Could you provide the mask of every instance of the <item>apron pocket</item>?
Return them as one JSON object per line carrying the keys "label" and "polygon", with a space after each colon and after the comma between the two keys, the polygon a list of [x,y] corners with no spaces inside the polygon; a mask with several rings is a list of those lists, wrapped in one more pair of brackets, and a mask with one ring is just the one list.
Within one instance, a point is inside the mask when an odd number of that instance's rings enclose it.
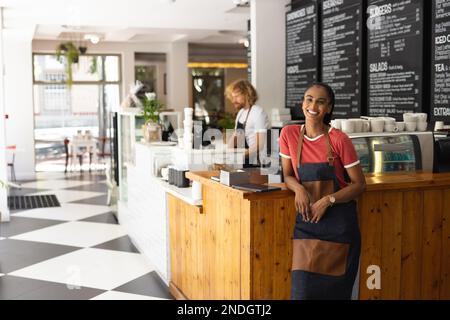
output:
{"label": "apron pocket", "polygon": [[294,240],[293,253],[293,271],[303,271],[330,276],[341,276],[345,275],[350,244],[329,242],[320,240],[310,239],[303,239],[301,240]]}
{"label": "apron pocket", "polygon": [[319,181],[303,182],[302,184],[309,193],[311,195],[312,199],[310,199],[313,204],[315,203],[323,197],[326,196],[333,194],[335,191],[334,185],[334,181],[332,180],[327,180],[325,181]]}

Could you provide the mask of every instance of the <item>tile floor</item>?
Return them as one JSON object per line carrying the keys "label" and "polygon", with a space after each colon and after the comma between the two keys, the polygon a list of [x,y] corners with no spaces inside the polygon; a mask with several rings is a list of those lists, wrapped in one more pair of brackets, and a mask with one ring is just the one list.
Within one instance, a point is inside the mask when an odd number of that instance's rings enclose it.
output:
{"label": "tile floor", "polygon": [[61,300],[84,300],[88,299],[101,300],[149,300],[172,299],[167,287],[149,263],[139,252],[132,243],[123,227],[119,225],[110,207],[106,206],[106,187],[103,175],[96,173],[88,174],[70,173],[66,175],[62,173],[38,173],[38,180],[25,182],[21,190],[11,190],[10,195],[55,194],[60,202],[62,207],[25,210],[11,212],[11,222],[0,224],[0,299],[20,300],[24,299]]}

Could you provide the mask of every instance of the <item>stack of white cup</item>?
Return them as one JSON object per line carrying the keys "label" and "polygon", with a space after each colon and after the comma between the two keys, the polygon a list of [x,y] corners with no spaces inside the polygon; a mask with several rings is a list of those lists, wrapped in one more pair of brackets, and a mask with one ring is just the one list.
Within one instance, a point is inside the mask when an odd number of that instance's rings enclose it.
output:
{"label": "stack of white cup", "polygon": [[184,111],[184,122],[183,120],[184,130],[183,141],[184,147],[188,149],[192,148],[193,142],[193,108],[185,108]]}
{"label": "stack of white cup", "polygon": [[425,113],[405,113],[403,116],[404,120],[406,124],[406,130],[410,132],[417,131],[423,132],[427,130],[428,122],[427,124],[427,119],[428,115]]}

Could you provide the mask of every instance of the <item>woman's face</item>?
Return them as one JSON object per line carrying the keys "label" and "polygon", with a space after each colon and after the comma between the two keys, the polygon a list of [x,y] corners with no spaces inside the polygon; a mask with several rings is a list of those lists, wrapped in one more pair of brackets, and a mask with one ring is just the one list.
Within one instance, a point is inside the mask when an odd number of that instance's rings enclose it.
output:
{"label": "woman's face", "polygon": [[242,93],[238,91],[235,91],[231,93],[231,101],[236,110],[239,110],[244,107],[246,103],[246,99],[244,95]]}
{"label": "woman's face", "polygon": [[303,103],[302,108],[305,115],[306,121],[310,121],[319,123],[323,123],[323,120],[326,115],[331,112],[331,102],[327,92],[325,89],[319,86],[314,86],[306,91]]}

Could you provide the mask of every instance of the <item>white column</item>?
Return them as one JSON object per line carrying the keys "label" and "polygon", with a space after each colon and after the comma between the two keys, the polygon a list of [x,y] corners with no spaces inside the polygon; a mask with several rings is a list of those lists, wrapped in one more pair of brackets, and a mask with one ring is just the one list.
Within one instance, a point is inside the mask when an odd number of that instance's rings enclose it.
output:
{"label": "white column", "polygon": [[177,111],[182,111],[184,107],[188,107],[189,100],[188,87],[189,82],[188,71],[188,42],[172,42],[167,58],[167,73],[166,83],[168,87],[167,106],[176,110]]}
{"label": "white column", "polygon": [[23,29],[3,29],[4,72],[4,101],[5,111],[9,118],[5,123],[6,131],[6,145],[16,145],[15,171],[18,180],[35,178],[35,161],[34,138],[34,122],[32,70],[33,66],[32,59],[32,39],[34,32],[34,27]]}
{"label": "white column", "polygon": [[[5,121],[4,108],[5,96],[4,87],[5,83],[3,73],[4,75],[4,56],[3,29],[2,12],[3,8],[0,7],[0,181],[6,182],[7,178],[7,167],[5,155],[5,148],[6,144],[5,137]],[[0,222],[10,221],[9,210],[7,204],[7,189],[0,187]]]}
{"label": "white column", "polygon": [[270,117],[271,109],[280,109],[285,108],[285,11],[285,7],[286,1],[278,0],[251,0],[251,50],[252,60],[251,64],[252,72],[252,83],[256,88],[260,97],[259,103],[266,111]]}

